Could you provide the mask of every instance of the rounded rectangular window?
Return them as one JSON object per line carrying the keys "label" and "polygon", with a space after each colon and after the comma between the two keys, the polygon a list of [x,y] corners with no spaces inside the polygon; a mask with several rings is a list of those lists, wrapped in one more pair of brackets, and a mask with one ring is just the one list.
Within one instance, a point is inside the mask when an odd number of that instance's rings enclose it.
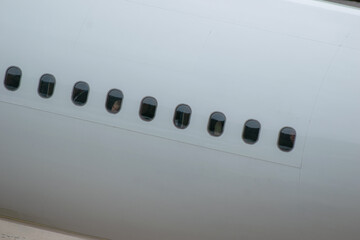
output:
{"label": "rounded rectangular window", "polygon": [[142,101],[141,103],[140,110],[139,114],[141,119],[145,121],[150,121],[154,119],[156,112],[157,105],[157,101],[155,98],[151,97],[145,97]]}
{"label": "rounded rectangular window", "polygon": [[295,142],[296,138],[296,132],[293,128],[289,127],[285,127],[280,130],[278,141],[278,145],[279,149],[285,152],[287,152],[291,151],[294,147]]}
{"label": "rounded rectangular window", "polygon": [[106,103],[106,108],[108,111],[109,112],[115,114],[119,112],[121,108],[123,97],[123,92],[117,89],[113,89],[108,92]]}
{"label": "rounded rectangular window", "polygon": [[208,131],[210,135],[215,136],[221,136],[224,130],[224,129],[226,118],[224,114],[220,112],[215,112],[213,113],[212,113],[209,119],[208,126]]}
{"label": "rounded rectangular window", "polygon": [[188,105],[182,104],[181,104],[176,107],[173,121],[175,126],[180,129],[184,129],[189,125],[190,121],[191,113],[191,109]]}
{"label": "rounded rectangular window", "polygon": [[9,67],[6,72],[4,82],[5,87],[9,90],[14,91],[18,89],[20,85],[21,75],[22,77],[22,72],[20,68],[13,66],[11,67]]}
{"label": "rounded rectangular window", "polygon": [[244,125],[243,133],[242,137],[245,143],[250,144],[255,144],[258,140],[259,135],[261,126],[259,122],[256,120],[248,120]]}
{"label": "rounded rectangular window", "polygon": [[73,102],[75,105],[82,106],[86,104],[89,92],[89,85],[85,82],[77,82],[74,86],[73,90],[72,97]]}
{"label": "rounded rectangular window", "polygon": [[53,95],[55,84],[56,81],[54,76],[50,74],[46,74],[42,75],[39,82],[38,91],[39,95],[44,98],[49,98]]}

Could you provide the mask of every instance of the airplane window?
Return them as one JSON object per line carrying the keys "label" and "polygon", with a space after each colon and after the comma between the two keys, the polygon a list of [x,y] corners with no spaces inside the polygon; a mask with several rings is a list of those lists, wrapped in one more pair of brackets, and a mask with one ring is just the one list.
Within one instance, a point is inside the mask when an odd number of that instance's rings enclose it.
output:
{"label": "airplane window", "polygon": [[88,96],[89,90],[89,86],[87,83],[83,82],[77,82],[74,86],[72,95],[72,99],[75,105],[82,106],[86,104]]}
{"label": "airplane window", "polygon": [[253,144],[257,142],[258,139],[261,126],[259,122],[256,120],[248,120],[244,125],[243,133],[242,137],[245,143],[249,144]]}
{"label": "airplane window", "polygon": [[218,136],[222,135],[223,131],[224,131],[224,127],[226,119],[225,115],[223,113],[219,112],[216,112],[212,113],[209,119],[208,126],[208,131],[210,135],[214,136]]}
{"label": "airplane window", "polygon": [[119,112],[121,108],[123,97],[123,92],[117,89],[113,89],[108,92],[106,103],[106,109],[111,113],[115,114]]}
{"label": "airplane window", "polygon": [[22,72],[20,68],[13,66],[7,69],[4,82],[5,87],[9,90],[14,91],[18,89],[19,87],[22,74]]}
{"label": "airplane window", "polygon": [[188,105],[182,104],[176,107],[173,121],[175,126],[180,129],[185,129],[189,124],[190,123],[191,109]]}
{"label": "airplane window", "polygon": [[293,128],[289,127],[285,127],[280,130],[278,141],[278,145],[279,149],[283,151],[288,152],[292,150],[294,146],[296,137],[296,132]]}
{"label": "airplane window", "polygon": [[54,76],[50,74],[46,74],[42,75],[39,82],[38,91],[39,95],[44,98],[50,98],[53,94],[55,83],[56,81]]}
{"label": "airplane window", "polygon": [[157,101],[155,98],[151,97],[145,97],[142,101],[141,103],[140,110],[139,114],[141,119],[145,121],[152,121],[155,116],[157,105]]}

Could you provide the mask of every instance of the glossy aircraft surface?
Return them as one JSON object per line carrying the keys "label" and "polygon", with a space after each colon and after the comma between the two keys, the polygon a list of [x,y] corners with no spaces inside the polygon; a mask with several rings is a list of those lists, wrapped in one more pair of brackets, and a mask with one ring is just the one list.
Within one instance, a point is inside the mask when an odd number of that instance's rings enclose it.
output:
{"label": "glossy aircraft surface", "polygon": [[[4,77],[0,92],[0,215],[28,221],[78,233],[110,239],[159,240],[280,239],[360,239],[360,231],[360,13],[358,9],[320,1],[304,0],[105,0],[42,1],[2,0],[0,4],[0,71]],[[244,125],[249,119],[259,126],[257,139],[251,142],[246,137]],[[179,105],[189,113],[186,127],[176,127],[175,110]],[[109,106],[107,94],[115,88],[122,104]],[[284,135],[286,148],[280,145]]]}

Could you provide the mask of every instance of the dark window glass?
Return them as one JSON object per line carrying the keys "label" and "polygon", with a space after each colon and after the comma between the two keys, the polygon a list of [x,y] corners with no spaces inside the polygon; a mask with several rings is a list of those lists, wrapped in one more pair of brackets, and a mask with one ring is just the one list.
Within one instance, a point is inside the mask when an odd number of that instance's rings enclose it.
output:
{"label": "dark window glass", "polygon": [[222,135],[223,131],[224,131],[224,127],[226,119],[225,115],[223,113],[219,112],[216,112],[212,113],[209,119],[208,126],[208,131],[210,135],[214,136],[218,136]]}
{"label": "dark window glass", "polygon": [[157,106],[157,102],[155,98],[151,97],[146,97],[141,101],[140,112],[139,112],[141,119],[143,119],[145,121],[152,121],[155,116]]}
{"label": "dark window glass", "polygon": [[252,144],[256,143],[258,139],[261,126],[259,122],[256,120],[248,120],[244,125],[243,133],[242,137],[245,143]]}
{"label": "dark window glass", "polygon": [[50,74],[43,74],[45,75],[41,76],[39,83],[38,92],[41,97],[48,98],[52,96],[53,94],[55,83],[56,81],[54,76]]}
{"label": "dark window glass", "polygon": [[113,89],[108,92],[106,103],[106,109],[111,113],[115,114],[119,112],[121,108],[123,97],[123,92],[117,89]]}
{"label": "dark window glass", "polygon": [[88,96],[89,90],[89,86],[87,83],[83,82],[77,82],[74,86],[72,95],[72,99],[75,105],[82,106],[86,104]]}
{"label": "dark window glass", "polygon": [[289,127],[284,127],[284,128],[280,130],[278,142],[278,147],[283,151],[288,152],[292,150],[294,146],[296,138],[296,132],[293,128]]}
{"label": "dark window glass", "polygon": [[174,120],[174,124],[177,128],[184,129],[189,125],[190,121],[191,113],[191,108],[187,105],[183,104],[176,106],[173,122]]}
{"label": "dark window glass", "polygon": [[19,87],[22,74],[21,69],[13,66],[14,67],[9,67],[6,72],[4,83],[5,87],[9,90],[14,91],[18,89]]}

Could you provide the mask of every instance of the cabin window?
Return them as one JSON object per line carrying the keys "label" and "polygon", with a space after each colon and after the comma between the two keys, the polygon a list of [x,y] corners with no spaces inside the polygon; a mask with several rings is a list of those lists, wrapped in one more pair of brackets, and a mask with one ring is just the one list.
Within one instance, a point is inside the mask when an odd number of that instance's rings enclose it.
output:
{"label": "cabin window", "polygon": [[245,143],[250,144],[255,144],[258,140],[260,130],[261,126],[259,122],[256,120],[248,120],[244,125],[243,133],[242,137]]}
{"label": "cabin window", "polygon": [[89,92],[89,85],[85,82],[77,82],[74,86],[73,90],[72,97],[73,102],[75,105],[82,106],[86,104]]}
{"label": "cabin window", "polygon": [[174,115],[174,120],[173,118],[174,124],[175,126],[180,129],[184,129],[189,125],[190,121],[191,113],[191,109],[188,105],[182,104],[181,104],[176,107]]}
{"label": "cabin window", "polygon": [[9,90],[14,91],[18,89],[20,85],[21,75],[22,77],[22,72],[20,68],[13,66],[7,69],[5,77],[4,82],[5,87]]}
{"label": "cabin window", "polygon": [[141,102],[140,110],[139,114],[141,119],[145,121],[151,121],[154,119],[156,112],[157,105],[157,101],[155,98],[151,97],[145,97]]}
{"label": "cabin window", "polygon": [[208,126],[208,131],[210,135],[215,136],[221,136],[224,130],[224,129],[226,118],[224,114],[220,112],[215,112],[213,113],[212,113],[209,119]]}
{"label": "cabin window", "polygon": [[113,89],[108,92],[106,103],[106,108],[108,111],[109,112],[115,114],[119,112],[121,108],[122,105],[123,95],[122,91],[121,91],[117,89]]}
{"label": "cabin window", "polygon": [[278,141],[278,145],[279,149],[285,152],[288,152],[292,150],[294,146],[296,138],[296,132],[293,128],[289,127],[285,127],[280,130]]}
{"label": "cabin window", "polygon": [[50,74],[46,74],[42,75],[39,82],[38,91],[39,95],[44,98],[49,98],[53,95],[55,83],[56,81],[54,76]]}

